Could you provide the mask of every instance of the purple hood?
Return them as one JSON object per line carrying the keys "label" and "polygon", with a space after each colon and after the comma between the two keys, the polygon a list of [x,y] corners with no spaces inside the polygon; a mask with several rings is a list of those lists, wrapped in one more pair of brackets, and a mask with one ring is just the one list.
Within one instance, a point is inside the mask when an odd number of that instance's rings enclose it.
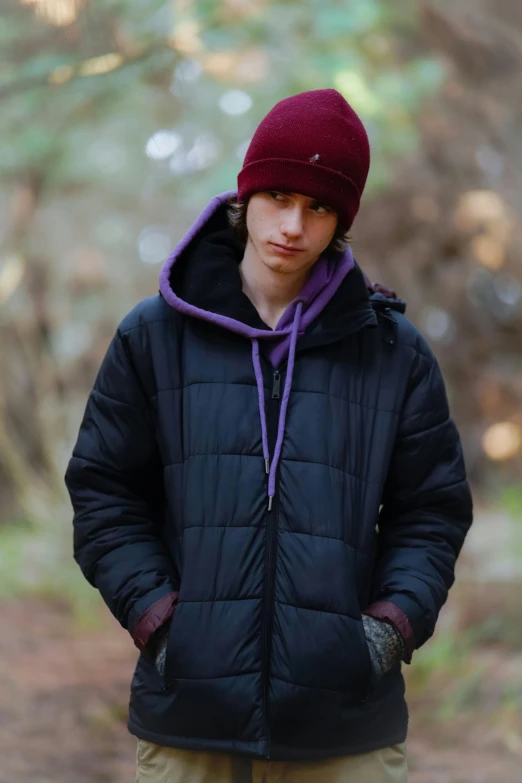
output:
{"label": "purple hood", "polygon": [[[271,507],[276,487],[276,474],[284,439],[286,415],[291,391],[297,341],[328,304],[346,276],[354,268],[354,258],[349,248],[340,258],[332,259],[322,256],[315,264],[306,283],[297,298],[290,303],[274,330],[254,327],[236,318],[191,304],[180,296],[173,288],[172,281],[174,267],[186,253],[194,248],[203,237],[210,223],[230,198],[236,195],[233,190],[214,197],[165,262],[160,273],[160,292],[168,304],[185,315],[204,320],[243,336],[251,341],[253,369],[257,386],[265,468],[268,475],[269,511]],[[276,368],[288,357],[285,383],[280,409],[277,437],[272,458],[270,458],[267,431],[264,384],[260,358],[259,344],[260,340],[273,341],[267,353],[271,366]]]}
{"label": "purple hood", "polygon": [[341,257],[334,260],[322,256],[313,268],[309,277],[298,297],[288,306],[274,330],[258,329],[236,319],[194,306],[183,300],[171,287],[171,277],[172,269],[183,253],[197,238],[209,221],[229,198],[236,195],[234,191],[229,191],[213,198],[187,233],[174,249],[163,265],[160,275],[160,291],[166,301],[175,309],[187,315],[208,321],[250,339],[269,340],[275,343],[268,352],[272,366],[276,367],[287,357],[290,345],[292,328],[295,319],[298,302],[302,304],[298,327],[298,336],[302,335],[331,299],[345,277],[354,268],[354,260],[351,250],[347,250]]}

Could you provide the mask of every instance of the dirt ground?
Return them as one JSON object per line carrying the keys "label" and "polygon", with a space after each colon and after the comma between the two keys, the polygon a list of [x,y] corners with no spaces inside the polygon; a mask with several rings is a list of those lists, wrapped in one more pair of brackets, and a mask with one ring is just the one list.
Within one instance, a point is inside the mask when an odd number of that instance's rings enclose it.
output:
{"label": "dirt ground", "polygon": [[[137,654],[128,636],[107,612],[96,632],[74,630],[69,612],[63,607],[41,601],[24,599],[0,604],[0,783],[131,783],[134,779],[135,739],[128,733],[125,723],[129,685]],[[492,724],[481,708],[470,718],[452,718],[450,723],[427,727],[424,716],[429,703],[418,699],[410,708],[410,728],[408,742],[410,761],[410,783],[519,783],[522,779],[522,744],[520,737]],[[509,660],[504,667],[497,659],[494,663],[494,670],[507,671]]]}

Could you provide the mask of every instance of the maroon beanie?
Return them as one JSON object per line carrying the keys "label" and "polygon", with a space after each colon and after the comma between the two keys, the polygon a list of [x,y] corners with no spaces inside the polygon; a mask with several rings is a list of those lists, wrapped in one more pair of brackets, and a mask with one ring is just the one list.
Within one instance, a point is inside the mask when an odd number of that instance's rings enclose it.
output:
{"label": "maroon beanie", "polygon": [[368,138],[362,122],[340,93],[332,88],[301,93],[278,102],[258,126],[247,151],[242,169],[238,176],[238,200],[243,201],[256,192],[272,190],[300,193],[316,199],[334,208],[344,228],[349,229],[358,211],[370,164],[370,151]]}

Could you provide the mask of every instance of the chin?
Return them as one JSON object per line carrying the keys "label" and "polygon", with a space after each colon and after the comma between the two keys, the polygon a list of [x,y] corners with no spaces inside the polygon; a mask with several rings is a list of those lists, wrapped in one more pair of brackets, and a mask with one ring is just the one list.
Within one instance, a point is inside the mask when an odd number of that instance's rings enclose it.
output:
{"label": "chin", "polygon": [[263,259],[264,265],[270,269],[271,271],[283,273],[286,271],[290,271],[288,263],[281,259],[271,257]]}
{"label": "chin", "polygon": [[276,256],[268,255],[261,259],[265,266],[269,268],[271,271],[283,274],[290,274],[298,272],[311,266],[303,259],[281,258]]}

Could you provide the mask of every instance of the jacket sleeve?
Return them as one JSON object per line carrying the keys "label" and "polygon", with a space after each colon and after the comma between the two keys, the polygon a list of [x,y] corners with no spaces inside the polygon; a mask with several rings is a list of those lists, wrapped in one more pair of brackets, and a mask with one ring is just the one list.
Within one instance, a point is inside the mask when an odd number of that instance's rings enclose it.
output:
{"label": "jacket sleeve", "polygon": [[132,362],[126,334],[118,331],[110,344],[89,397],[77,440],[64,478],[73,506],[73,543],[74,557],[89,583],[98,589],[110,610],[123,627],[129,630],[137,647],[144,649],[152,634],[173,614],[179,581],[173,562],[161,539],[160,531],[163,497],[163,471],[156,438],[151,406]]}
{"label": "jacket sleeve", "polygon": [[410,661],[413,650],[424,644],[433,634],[438,616],[455,578],[455,564],[472,521],[472,501],[467,480],[459,435],[450,416],[444,382],[438,365],[426,342],[420,337],[420,351],[413,361],[406,398],[401,413],[396,441],[383,493],[379,525],[378,557],[372,593],[374,603],[363,613],[391,623],[400,631],[406,642],[406,662]]}

